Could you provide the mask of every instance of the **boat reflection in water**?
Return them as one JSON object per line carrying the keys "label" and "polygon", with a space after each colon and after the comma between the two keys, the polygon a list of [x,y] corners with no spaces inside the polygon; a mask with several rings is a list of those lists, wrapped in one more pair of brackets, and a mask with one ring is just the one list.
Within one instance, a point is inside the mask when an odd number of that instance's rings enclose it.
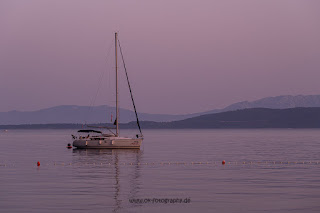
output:
{"label": "boat reflection in water", "polygon": [[[140,177],[140,163],[144,152],[139,149],[73,149],[73,166],[78,169],[77,177],[82,180],[88,179],[95,189],[91,189],[94,191],[104,195],[104,197],[101,201],[101,205],[109,208],[112,206],[113,211],[117,212],[123,208],[123,205],[128,205],[128,201],[129,199],[138,197],[141,184]],[[112,201],[107,199],[113,197]]]}

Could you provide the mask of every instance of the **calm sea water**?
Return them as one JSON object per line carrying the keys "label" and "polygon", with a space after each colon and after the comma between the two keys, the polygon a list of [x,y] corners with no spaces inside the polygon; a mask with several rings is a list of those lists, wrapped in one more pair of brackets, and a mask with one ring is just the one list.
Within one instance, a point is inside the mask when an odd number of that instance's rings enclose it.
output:
{"label": "calm sea water", "polygon": [[[66,149],[67,143],[71,143],[71,134],[75,134],[73,130],[12,130],[0,133],[0,212],[131,212],[297,212],[320,212],[320,129],[290,129],[282,130],[269,129],[265,130],[144,130],[145,139],[141,150],[88,150]],[[130,130],[122,130],[123,135],[135,134]],[[145,203],[136,203],[131,199],[142,199]],[[177,197],[187,203],[178,203]],[[41,163],[40,167],[35,166],[37,161]],[[225,165],[221,164],[222,160],[226,161]]]}

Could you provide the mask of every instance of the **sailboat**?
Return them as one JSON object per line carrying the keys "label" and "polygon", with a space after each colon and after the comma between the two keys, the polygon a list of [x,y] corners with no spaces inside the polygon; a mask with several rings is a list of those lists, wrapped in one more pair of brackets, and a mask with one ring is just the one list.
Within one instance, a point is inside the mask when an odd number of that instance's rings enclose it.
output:
{"label": "sailboat", "polygon": [[[118,148],[129,149],[139,149],[143,140],[143,137],[134,101],[130,84],[126,68],[124,61],[120,43],[118,39],[118,35],[116,31],[115,36],[115,62],[116,84],[116,118],[114,123],[115,125],[116,132],[113,132],[110,127],[102,127],[103,128],[107,128],[111,133],[106,134],[101,131],[90,129],[82,129],[78,131],[79,136],[72,135],[73,140],[73,146],[77,148],[92,149],[114,149]],[[135,112],[137,123],[140,133],[136,135],[137,136],[133,138],[127,137],[121,137],[119,134],[119,109],[118,90],[119,92],[118,85],[118,61],[117,57],[118,53],[118,41],[119,43],[119,47],[122,58],[123,63],[128,85],[132,101],[133,107]],[[87,126],[89,127],[93,127],[95,126]],[[94,127],[96,128],[101,128],[101,127]],[[86,136],[82,135],[85,134]]]}

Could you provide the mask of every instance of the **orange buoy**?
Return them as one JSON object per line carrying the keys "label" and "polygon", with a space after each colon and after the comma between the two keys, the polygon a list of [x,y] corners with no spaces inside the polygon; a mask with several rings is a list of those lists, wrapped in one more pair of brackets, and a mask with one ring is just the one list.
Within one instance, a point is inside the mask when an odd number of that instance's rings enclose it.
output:
{"label": "orange buoy", "polygon": [[38,160],[37,165],[38,166],[40,166],[40,162]]}
{"label": "orange buoy", "polygon": [[224,159],[222,162],[222,165],[226,165],[224,164],[226,163]]}

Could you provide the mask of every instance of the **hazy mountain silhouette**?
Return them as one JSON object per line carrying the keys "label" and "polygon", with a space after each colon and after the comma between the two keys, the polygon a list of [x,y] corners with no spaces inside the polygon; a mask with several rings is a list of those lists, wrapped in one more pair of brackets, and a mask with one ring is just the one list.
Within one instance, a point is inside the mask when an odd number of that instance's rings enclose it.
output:
{"label": "hazy mountain silhouette", "polygon": [[[141,122],[142,129],[181,129],[190,128],[194,129],[203,128],[216,128],[220,129],[235,128],[320,128],[320,107],[307,108],[299,107],[298,108],[278,109],[258,108],[244,109],[211,114],[203,115],[178,121],[168,122]],[[130,123],[122,125],[122,128],[133,128],[136,126],[135,122],[130,122]]]}
{"label": "hazy mountain silhouette", "polygon": [[230,111],[232,110],[250,108],[258,108],[260,107],[274,109],[283,109],[287,108],[304,107],[320,107],[320,95],[306,95],[308,96],[300,95],[295,96],[288,95],[284,96],[269,97],[250,102],[246,101],[233,104],[225,108],[224,110]]}
{"label": "hazy mountain silhouette", "polygon": [[[66,105],[64,106],[60,106],[34,111],[25,111],[27,112],[20,111],[0,112],[0,125],[11,124],[34,124],[67,123],[105,123],[111,121],[111,113],[114,120],[115,116],[115,107],[105,106],[107,105],[91,107],[85,106]],[[175,121],[195,117],[201,115],[244,109],[251,108],[261,108],[280,109],[300,107],[320,107],[320,95],[301,95],[295,96],[287,95],[283,96],[269,97],[250,102],[246,101],[235,103],[222,109],[217,109],[204,112],[182,115],[157,114],[139,113],[139,117],[141,121],[147,121],[164,122]],[[126,123],[135,120],[135,116],[133,111],[125,109],[120,109],[120,123]]]}
{"label": "hazy mountain silhouette", "polygon": [[196,113],[193,115],[200,115],[216,113],[221,112],[231,111],[240,109],[257,108],[283,109],[289,108],[304,107],[320,107],[320,95],[299,95],[295,96],[289,95],[285,95],[283,96],[279,96],[263,98],[252,102],[246,101],[238,102],[230,105],[222,109],[217,109],[204,112],[200,113]]}
{"label": "hazy mountain silhouette", "polygon": [[169,128],[320,128],[320,107],[305,108],[303,107],[296,107],[298,108],[278,109],[256,108],[238,110],[204,115],[196,117],[178,121],[170,122],[165,125]]}
{"label": "hazy mountain silhouette", "polygon": [[[63,106],[58,106],[35,111],[18,111],[0,112],[0,125],[9,124],[39,124],[62,123],[77,123],[81,124],[86,123],[100,123],[111,122],[111,113],[114,121],[115,117],[115,107],[111,107],[106,105],[90,107],[86,106],[65,105]],[[182,119],[189,116],[182,115],[152,114],[145,113],[139,113],[139,118],[142,120],[148,120],[161,122],[166,121],[170,121]],[[135,120],[135,114],[133,111],[125,109],[119,109],[120,117],[119,122],[124,123],[129,122]]]}
{"label": "hazy mountain silhouette", "polygon": [[[189,128],[196,129],[213,128],[217,129],[240,128],[320,128],[320,107],[308,108],[302,108],[277,109],[258,108],[246,109],[203,115],[178,121],[164,122],[142,121],[141,123],[142,129],[185,129]],[[0,125],[0,129],[57,129],[72,128],[77,129],[82,128],[82,124],[36,124],[32,125]],[[137,124],[134,122],[124,123],[120,124],[120,128],[137,128]],[[102,126],[112,126],[112,124],[102,124]]]}

